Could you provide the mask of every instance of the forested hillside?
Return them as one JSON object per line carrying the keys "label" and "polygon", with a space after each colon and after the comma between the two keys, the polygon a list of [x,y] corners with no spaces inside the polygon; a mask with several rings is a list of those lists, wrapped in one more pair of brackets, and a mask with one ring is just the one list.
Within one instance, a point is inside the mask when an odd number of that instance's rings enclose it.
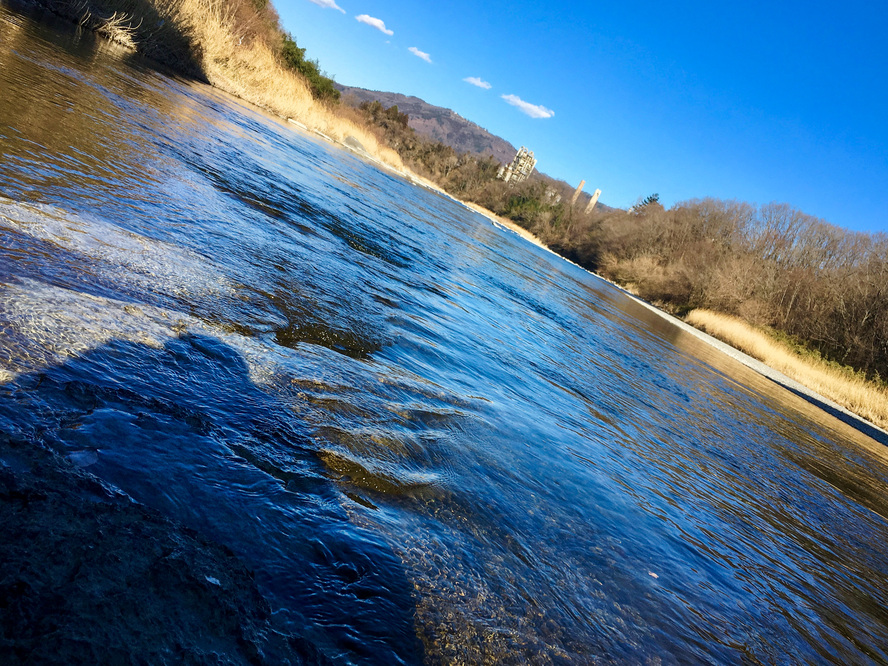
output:
{"label": "forested hillside", "polygon": [[752,205],[733,201],[705,199],[680,203],[668,210],[655,203],[630,212],[618,211],[599,218],[590,234],[595,250],[594,267],[619,283],[632,285],[642,297],[667,304],[679,312],[702,307],[738,316],[755,325],[773,328],[838,363],[851,366],[878,380],[888,378],[888,235],[849,232],[783,204]]}
{"label": "forested hillside", "polygon": [[421,136],[447,145],[459,153],[469,153],[480,156],[491,155],[500,162],[510,162],[518,151],[513,145],[461,116],[449,109],[432,105],[419,98],[396,93],[373,91],[337,84],[337,89],[342,93],[344,102],[357,106],[362,103],[378,101],[385,109],[396,105],[400,111],[408,115],[408,125]]}

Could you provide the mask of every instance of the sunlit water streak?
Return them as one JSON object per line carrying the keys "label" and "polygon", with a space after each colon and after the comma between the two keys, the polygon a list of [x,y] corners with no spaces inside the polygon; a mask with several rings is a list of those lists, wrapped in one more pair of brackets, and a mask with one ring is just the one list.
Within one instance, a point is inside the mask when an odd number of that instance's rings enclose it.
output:
{"label": "sunlit water streak", "polygon": [[205,87],[162,76],[118,49],[64,26],[48,27],[0,7],[0,429],[50,445],[136,499],[231,547],[252,569],[274,609],[334,660],[344,662],[723,663],[888,663],[888,536],[885,456],[871,441],[673,327],[593,276],[520,240],[444,197],[425,191]]}

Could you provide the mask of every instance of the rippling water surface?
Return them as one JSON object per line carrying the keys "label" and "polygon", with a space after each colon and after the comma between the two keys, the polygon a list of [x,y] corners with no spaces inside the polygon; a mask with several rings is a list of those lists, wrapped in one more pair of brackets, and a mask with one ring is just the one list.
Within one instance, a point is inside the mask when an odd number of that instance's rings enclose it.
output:
{"label": "rippling water surface", "polygon": [[593,276],[529,244],[442,196],[419,188],[208,88],[159,75],[128,54],[67,26],[48,27],[0,6],[0,429],[50,445],[136,499],[228,546],[248,564],[277,614],[339,663],[739,663],[888,663],[888,469],[882,447],[661,320]]}

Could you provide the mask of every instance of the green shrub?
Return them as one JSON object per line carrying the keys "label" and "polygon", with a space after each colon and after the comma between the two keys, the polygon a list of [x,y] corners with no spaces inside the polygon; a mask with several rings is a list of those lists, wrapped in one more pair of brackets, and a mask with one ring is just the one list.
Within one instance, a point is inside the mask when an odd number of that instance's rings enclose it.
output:
{"label": "green shrub", "polygon": [[306,60],[305,55],[305,49],[298,46],[290,33],[284,33],[282,41],[280,55],[286,66],[304,76],[308,82],[313,96],[316,99],[332,102],[338,102],[340,98],[340,92],[335,88],[333,80],[323,75],[320,70],[317,60]]}

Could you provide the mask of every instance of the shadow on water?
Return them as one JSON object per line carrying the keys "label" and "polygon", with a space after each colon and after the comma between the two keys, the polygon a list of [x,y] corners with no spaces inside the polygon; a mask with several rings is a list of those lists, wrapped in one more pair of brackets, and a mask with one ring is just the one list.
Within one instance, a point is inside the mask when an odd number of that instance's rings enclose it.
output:
{"label": "shadow on water", "polygon": [[112,663],[217,663],[222,654],[228,663],[281,664],[323,664],[329,662],[300,632],[280,625],[257,588],[253,575],[228,548],[214,543],[117,492],[53,452],[31,442],[0,431],[0,596],[0,664]]}
{"label": "shadow on water", "polygon": [[[216,338],[188,334],[159,347],[116,340],[64,363],[20,376],[0,387],[0,423],[4,432],[58,452],[75,465],[120,489],[144,506],[232,550],[255,574],[257,586],[286,630],[304,636],[334,661],[385,664],[422,662],[424,650],[416,635],[414,600],[400,561],[381,539],[351,524],[342,504],[342,494],[330,483],[325,465],[302,430],[297,415],[253,384],[248,366],[239,353]],[[119,631],[137,634],[143,629],[123,608]],[[125,559],[132,556],[126,547],[153,548],[153,542],[127,545],[116,556]],[[99,596],[91,602],[114,606],[117,598]],[[44,552],[34,543],[34,556]],[[99,655],[103,646],[93,645]]]}
{"label": "shadow on water", "polygon": [[[68,0],[31,0],[27,2],[16,3],[18,12],[30,9],[43,10],[79,25],[81,29],[102,31],[104,24],[115,14],[133,18],[123,21],[130,31],[139,56],[146,58],[180,73],[206,82],[206,75],[201,64],[202,50],[192,37],[181,30],[178,23],[168,15],[164,16],[158,10],[158,4],[149,0],[128,0],[124,4],[117,0],[87,0],[83,2],[72,2]],[[130,56],[132,62],[138,66],[140,57]],[[40,20],[46,23],[47,16],[36,16]]]}

